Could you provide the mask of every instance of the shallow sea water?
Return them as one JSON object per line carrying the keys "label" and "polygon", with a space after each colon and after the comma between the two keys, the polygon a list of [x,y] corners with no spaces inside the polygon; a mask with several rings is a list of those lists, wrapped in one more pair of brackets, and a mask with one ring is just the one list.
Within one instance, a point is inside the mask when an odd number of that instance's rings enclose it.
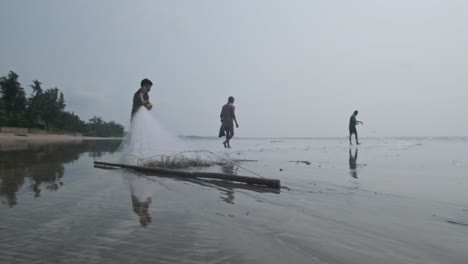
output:
{"label": "shallow sea water", "polygon": [[232,166],[209,168],[215,171],[250,176],[252,171],[265,177],[280,179],[284,188],[277,190],[219,181],[178,179],[142,175],[126,170],[106,170],[93,167],[93,160],[114,161],[120,143],[112,141],[88,141],[79,143],[35,145],[28,144],[0,145],[0,263],[368,263],[468,263],[468,138],[401,138],[363,139],[364,145],[350,148],[345,138],[330,139],[239,139],[232,142],[233,150],[224,150],[219,140],[207,139],[189,139],[195,149],[207,149],[230,159],[249,160]]}

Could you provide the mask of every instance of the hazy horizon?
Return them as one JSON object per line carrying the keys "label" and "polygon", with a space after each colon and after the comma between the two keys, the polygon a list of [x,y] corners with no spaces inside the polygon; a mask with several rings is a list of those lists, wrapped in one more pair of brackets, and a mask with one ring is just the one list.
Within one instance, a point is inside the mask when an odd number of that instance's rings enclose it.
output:
{"label": "hazy horizon", "polygon": [[65,94],[67,108],[86,120],[96,115],[108,121],[114,120],[128,127],[133,93],[138,89],[141,79],[148,78],[155,84],[150,94],[154,107],[153,114],[175,134],[216,137],[219,128],[219,113],[228,96],[235,96],[240,128],[236,130],[237,136],[274,138],[295,137],[342,137],[348,134],[348,120],[354,110],[359,110],[358,120],[362,120],[369,129],[358,127],[360,137],[411,136],[467,136],[468,99],[468,33],[467,2],[455,1],[314,1],[218,1],[212,0],[190,1],[92,1],[25,0],[0,2],[0,32],[3,37],[0,46],[0,76],[6,76],[10,70],[19,74],[21,84],[29,95],[33,79],[41,80],[44,88],[57,87]]}

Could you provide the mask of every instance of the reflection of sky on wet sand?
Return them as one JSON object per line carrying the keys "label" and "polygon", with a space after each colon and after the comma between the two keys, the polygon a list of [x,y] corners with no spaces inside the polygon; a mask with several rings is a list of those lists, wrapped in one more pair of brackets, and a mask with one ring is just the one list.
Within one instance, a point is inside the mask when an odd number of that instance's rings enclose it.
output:
{"label": "reflection of sky on wet sand", "polygon": [[[341,140],[286,140],[271,142],[267,140],[237,140],[235,149],[228,153],[232,159],[255,160],[259,162],[242,162],[212,169],[216,171],[250,176],[242,167],[270,178],[280,178],[285,188],[278,190],[216,180],[168,178],[136,174],[127,170],[105,170],[93,167],[93,159],[112,160],[113,146],[87,145],[54,145],[0,153],[0,187],[2,203],[0,207],[0,263],[27,263],[45,261],[53,263],[67,263],[75,261],[85,263],[149,263],[154,262],[189,263],[312,263],[321,261],[331,263],[406,263],[410,260],[419,260],[425,263],[463,263],[468,237],[468,230],[461,223],[468,222],[468,209],[461,201],[466,200],[467,141],[452,142],[423,140],[400,141],[396,140],[366,141],[357,149],[350,150],[345,138]],[[212,140],[200,140],[198,144],[216,149],[220,142]],[[303,163],[290,163],[291,160],[310,161],[310,165]],[[357,180],[349,176],[351,170],[356,170]],[[36,197],[35,184],[40,191]],[[59,185],[56,189],[47,186]]]}

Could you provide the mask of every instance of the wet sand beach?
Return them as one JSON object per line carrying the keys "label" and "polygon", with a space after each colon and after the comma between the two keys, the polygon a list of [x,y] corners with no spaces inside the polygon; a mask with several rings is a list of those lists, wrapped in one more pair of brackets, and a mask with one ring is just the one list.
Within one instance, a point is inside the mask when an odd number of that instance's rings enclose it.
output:
{"label": "wet sand beach", "polygon": [[284,188],[278,190],[220,181],[198,179],[187,180],[143,175],[126,170],[105,170],[93,167],[93,160],[114,161],[120,141],[92,141],[33,144],[23,148],[0,148],[0,263],[347,263],[467,263],[468,229],[468,138],[386,138],[362,139],[364,145],[350,147],[346,138],[324,139],[237,139],[232,142],[233,150],[224,150],[218,139],[192,139],[190,144],[236,160],[248,160],[237,165],[209,168],[214,171],[252,176],[245,168],[266,177],[280,179]]}
{"label": "wet sand beach", "polygon": [[113,138],[91,137],[79,135],[55,134],[20,134],[4,133],[0,133],[0,143],[20,142],[24,141],[33,142],[43,143],[52,142],[62,142],[82,140],[117,140],[121,138]]}
{"label": "wet sand beach", "polygon": [[3,151],[11,150],[28,149],[30,145],[41,145],[51,143],[78,143],[83,141],[94,140],[120,140],[120,138],[112,138],[92,137],[77,135],[53,134],[20,134],[4,133],[0,133],[0,146]]}

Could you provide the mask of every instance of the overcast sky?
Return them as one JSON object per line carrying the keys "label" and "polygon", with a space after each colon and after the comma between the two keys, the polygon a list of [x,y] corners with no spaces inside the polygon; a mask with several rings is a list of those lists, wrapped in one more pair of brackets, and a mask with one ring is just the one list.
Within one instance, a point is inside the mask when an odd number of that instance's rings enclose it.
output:
{"label": "overcast sky", "polygon": [[[95,115],[128,125],[133,93],[138,89],[141,78],[149,78],[155,84],[150,94],[156,116],[176,133],[187,135],[216,136],[219,128],[219,111],[229,95],[235,96],[240,128],[236,131],[239,136],[293,137],[346,136],[349,117],[356,108],[360,111],[358,118],[375,131],[377,136],[468,136],[468,1],[396,0],[346,0],[338,1],[208,0],[126,1],[0,0],[0,75],[5,76],[11,69],[20,75],[20,81],[29,94],[32,80],[39,79],[46,88],[57,87],[64,92],[67,108],[86,120]],[[372,135],[366,128],[360,127],[361,136]]]}

